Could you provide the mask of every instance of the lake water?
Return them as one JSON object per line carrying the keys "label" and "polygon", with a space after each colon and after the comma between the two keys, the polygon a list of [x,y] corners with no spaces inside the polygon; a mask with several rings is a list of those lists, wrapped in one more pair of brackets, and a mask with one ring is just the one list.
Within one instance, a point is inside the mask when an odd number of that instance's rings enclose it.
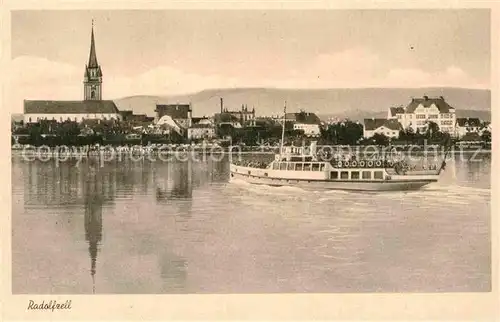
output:
{"label": "lake water", "polygon": [[112,293],[146,294],[180,293],[417,292],[473,292],[491,290],[490,198],[490,154],[475,156],[483,161],[470,161],[457,155],[448,165],[439,182],[420,191],[379,193],[347,192],[311,192],[293,188],[277,188],[228,182],[228,160],[149,162],[115,161],[101,167],[94,161],[56,163],[24,160],[19,156],[12,156],[12,283],[13,293],[61,294]]}

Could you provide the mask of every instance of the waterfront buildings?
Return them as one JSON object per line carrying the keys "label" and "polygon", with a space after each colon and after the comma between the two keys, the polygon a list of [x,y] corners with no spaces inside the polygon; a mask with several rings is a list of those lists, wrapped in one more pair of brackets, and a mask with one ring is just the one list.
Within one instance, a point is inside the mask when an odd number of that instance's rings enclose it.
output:
{"label": "waterfront buildings", "polygon": [[286,122],[292,122],[294,130],[300,130],[304,132],[304,135],[311,137],[317,137],[321,134],[320,130],[321,122],[320,118],[314,113],[302,111],[298,113],[286,113],[285,118]]}
{"label": "waterfront buildings", "polygon": [[211,139],[215,137],[215,129],[212,125],[208,124],[203,124],[197,123],[199,124],[195,124],[187,130],[187,136],[188,140],[209,139]]}
{"label": "waterfront buildings", "polygon": [[191,104],[157,104],[155,109],[156,115],[156,120],[158,121],[162,119],[162,117],[167,116],[171,118],[181,128],[185,130],[192,125],[192,109]]}
{"label": "waterfront buildings", "polygon": [[85,66],[83,85],[83,101],[27,100],[24,101],[24,123],[36,123],[42,120],[53,120],[57,122],[72,121],[80,122],[86,119],[109,120],[113,119],[118,120],[122,118],[114,102],[110,100],[102,100],[102,87],[103,75],[101,67],[98,62],[96,52],[93,26],[92,25],[90,51],[88,63]]}
{"label": "waterfront buildings", "polygon": [[243,104],[240,110],[229,110],[224,107],[224,102],[222,97],[220,100],[220,113],[216,113],[214,116],[215,123],[218,125],[224,124],[233,126],[235,128],[250,126],[255,126],[255,108],[252,108],[252,110],[248,109],[248,106]]}
{"label": "waterfront buildings", "polygon": [[396,119],[404,129],[412,128],[416,132],[422,132],[426,131],[429,122],[433,122],[437,124],[441,132],[445,132],[451,135],[455,135],[455,125],[456,119],[455,108],[449,105],[442,96],[435,98],[425,96],[422,98],[413,98],[409,104],[405,107],[389,107],[387,119]]}
{"label": "waterfront buildings", "polygon": [[400,122],[396,119],[384,119],[373,118],[369,119],[364,119],[363,133],[363,137],[368,138],[372,137],[376,134],[380,134],[390,138],[395,138],[399,137],[399,133],[403,128]]}

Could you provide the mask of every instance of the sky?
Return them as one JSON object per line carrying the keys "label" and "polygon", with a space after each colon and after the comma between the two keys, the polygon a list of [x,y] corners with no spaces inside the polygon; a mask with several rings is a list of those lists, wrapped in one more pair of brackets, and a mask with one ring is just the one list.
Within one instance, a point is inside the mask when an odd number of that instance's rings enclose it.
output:
{"label": "sky", "polygon": [[49,99],[80,100],[83,96],[83,76],[89,53],[91,27],[93,18],[97,57],[103,72],[103,99],[111,99],[134,95],[169,95],[187,93],[212,88],[253,87],[298,88],[416,87],[445,86],[472,88],[490,88],[490,13],[488,9],[380,10],[318,10],[314,11],[256,10],[133,10],[91,11],[83,10],[61,11],[13,11],[11,18],[11,58],[7,96],[7,102],[15,110],[22,111],[22,99]]}

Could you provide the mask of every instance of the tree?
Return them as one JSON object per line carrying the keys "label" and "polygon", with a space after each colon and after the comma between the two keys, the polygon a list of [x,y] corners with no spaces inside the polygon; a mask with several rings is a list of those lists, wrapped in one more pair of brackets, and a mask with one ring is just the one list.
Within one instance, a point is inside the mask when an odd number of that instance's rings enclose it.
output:
{"label": "tree", "polygon": [[361,124],[350,121],[345,121],[347,122],[333,124],[329,125],[325,130],[321,129],[320,135],[322,140],[327,144],[332,144],[353,145],[357,144],[362,139],[363,135],[363,127]]}
{"label": "tree", "polygon": [[389,144],[390,140],[388,137],[383,134],[377,133],[373,135],[372,140],[375,145],[387,146]]}
{"label": "tree", "polygon": [[429,121],[427,125],[427,129],[425,134],[428,139],[430,140],[440,132],[438,124],[432,121]]}
{"label": "tree", "polygon": [[486,130],[482,133],[481,138],[484,142],[490,143],[491,141],[491,132],[487,130]]}

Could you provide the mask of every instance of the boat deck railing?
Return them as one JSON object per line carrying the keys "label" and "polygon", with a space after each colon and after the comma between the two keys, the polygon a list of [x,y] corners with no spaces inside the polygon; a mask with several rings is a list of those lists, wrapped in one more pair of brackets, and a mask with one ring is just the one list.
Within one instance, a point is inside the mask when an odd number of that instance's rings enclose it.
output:
{"label": "boat deck railing", "polygon": [[248,167],[263,169],[265,169],[268,167],[269,163],[267,162],[251,160],[233,160],[232,162],[234,165]]}

